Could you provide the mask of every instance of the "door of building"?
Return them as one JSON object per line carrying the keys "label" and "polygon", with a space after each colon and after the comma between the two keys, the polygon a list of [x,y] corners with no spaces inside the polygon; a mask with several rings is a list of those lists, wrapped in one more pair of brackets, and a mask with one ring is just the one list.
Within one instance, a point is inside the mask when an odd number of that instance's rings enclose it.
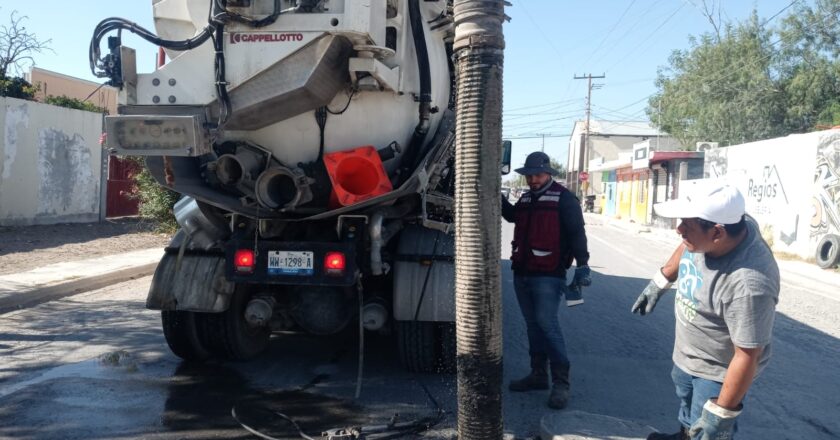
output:
{"label": "door of building", "polygon": [[108,166],[108,176],[106,192],[107,201],[106,206],[106,217],[117,217],[138,215],[139,211],[139,200],[135,197],[136,189],[134,177],[140,170],[139,164],[131,160],[114,156],[110,156]]}

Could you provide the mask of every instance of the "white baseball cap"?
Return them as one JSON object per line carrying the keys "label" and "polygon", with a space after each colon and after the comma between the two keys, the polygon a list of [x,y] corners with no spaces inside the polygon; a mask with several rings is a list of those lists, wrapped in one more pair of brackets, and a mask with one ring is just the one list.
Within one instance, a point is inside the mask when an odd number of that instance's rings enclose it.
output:
{"label": "white baseball cap", "polygon": [[739,222],[745,213],[745,199],[739,190],[735,187],[723,182],[705,182],[696,184],[686,192],[685,196],[672,200],[654,205],[654,210],[658,216],[669,218],[699,218],[719,224],[734,224]]}

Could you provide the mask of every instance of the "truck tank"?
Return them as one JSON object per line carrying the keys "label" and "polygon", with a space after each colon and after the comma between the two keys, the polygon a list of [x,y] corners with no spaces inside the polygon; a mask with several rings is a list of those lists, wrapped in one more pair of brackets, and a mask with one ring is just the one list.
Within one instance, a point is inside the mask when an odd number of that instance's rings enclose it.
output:
{"label": "truck tank", "polygon": [[[92,72],[120,89],[118,115],[106,116],[107,148],[114,154],[144,156],[149,171],[161,185],[183,195],[173,211],[181,228],[158,266],[147,300],[147,308],[161,310],[164,334],[173,353],[185,359],[200,360],[215,357],[246,359],[263,352],[273,331],[290,329],[325,335],[338,333],[354,322],[371,331],[396,333],[402,359],[411,370],[428,371],[453,362],[454,352],[453,193],[454,107],[451,44],[454,32],[451,1],[404,0],[152,0],[155,32],[120,18],[104,19],[95,29],[89,53]],[[121,44],[120,31],[130,31],[161,47],[161,64],[151,73],[137,73],[134,50]]]}

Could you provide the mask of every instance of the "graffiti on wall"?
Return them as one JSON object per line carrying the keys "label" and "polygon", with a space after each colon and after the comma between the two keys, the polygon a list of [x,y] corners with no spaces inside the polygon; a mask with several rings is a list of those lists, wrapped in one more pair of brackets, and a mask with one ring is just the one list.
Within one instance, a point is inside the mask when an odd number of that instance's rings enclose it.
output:
{"label": "graffiti on wall", "polygon": [[735,169],[731,169],[729,154],[730,148],[720,148],[707,151],[705,155],[704,166],[704,177],[713,179],[722,178],[728,179],[737,184],[747,199],[749,212],[754,216],[758,216],[765,220],[763,224],[765,237],[770,243],[775,235],[774,230],[778,232],[778,240],[789,246],[797,240],[799,229],[799,214],[793,209],[784,184],[785,180],[774,162],[770,161],[762,164],[751,161],[747,165],[743,160],[739,161],[740,166]]}
{"label": "graffiti on wall", "polygon": [[[747,176],[745,197],[752,199],[752,214],[762,216],[771,216],[775,218],[779,234],[779,239],[788,246],[795,242],[798,236],[799,215],[791,207],[783,181],[775,164],[771,165],[765,165],[761,171]],[[772,236],[772,226],[767,224],[768,234]]]}
{"label": "graffiti on wall", "polygon": [[728,148],[718,148],[714,149],[708,150],[705,153],[704,166],[704,178],[717,178],[725,176],[727,174],[728,162],[727,152],[728,154]]}
{"label": "graffiti on wall", "polygon": [[812,239],[818,239],[826,233],[840,233],[840,134],[835,133],[821,138],[817,148],[817,158],[814,179],[813,215],[810,223]]}

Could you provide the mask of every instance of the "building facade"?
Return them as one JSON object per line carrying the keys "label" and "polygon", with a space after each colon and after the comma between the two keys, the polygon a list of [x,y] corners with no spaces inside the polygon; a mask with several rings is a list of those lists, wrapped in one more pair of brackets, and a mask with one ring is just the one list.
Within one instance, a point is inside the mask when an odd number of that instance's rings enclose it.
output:
{"label": "building facade", "polygon": [[[590,120],[588,132],[585,121],[577,121],[575,125],[569,141],[567,164],[569,189],[581,196],[592,195],[599,197],[603,196],[603,188],[600,173],[591,174],[592,169],[602,169],[603,164],[618,160],[628,153],[632,153],[634,144],[645,141],[650,140],[654,148],[673,145],[676,141],[653,127],[648,122],[640,121],[620,121]],[[585,179],[581,179],[584,172]]]}
{"label": "building facade", "polygon": [[116,115],[117,99],[117,89],[109,86],[101,86],[97,83],[35,67],[34,66],[26,76],[26,80],[39,88],[34,97],[39,101],[43,101],[47,96],[65,96],[89,102],[108,111],[108,114]]}

